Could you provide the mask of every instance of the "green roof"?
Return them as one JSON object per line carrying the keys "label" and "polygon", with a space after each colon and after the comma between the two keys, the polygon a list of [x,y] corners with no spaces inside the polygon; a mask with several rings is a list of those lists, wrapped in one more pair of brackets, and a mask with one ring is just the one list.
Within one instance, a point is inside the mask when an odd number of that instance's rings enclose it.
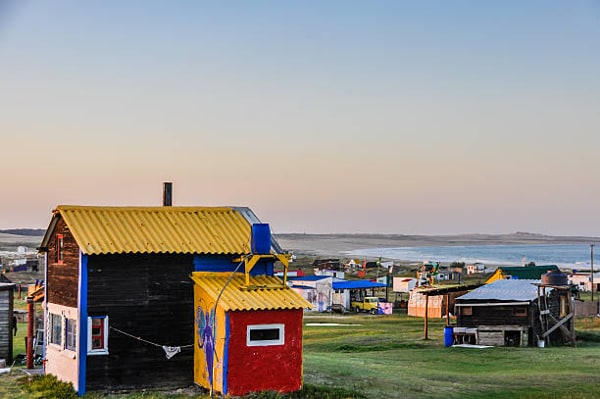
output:
{"label": "green roof", "polygon": [[539,266],[534,266],[510,267],[500,266],[499,268],[504,276],[512,276],[519,279],[534,279],[538,280],[541,279],[541,276],[549,271],[560,271],[557,265],[541,265]]}

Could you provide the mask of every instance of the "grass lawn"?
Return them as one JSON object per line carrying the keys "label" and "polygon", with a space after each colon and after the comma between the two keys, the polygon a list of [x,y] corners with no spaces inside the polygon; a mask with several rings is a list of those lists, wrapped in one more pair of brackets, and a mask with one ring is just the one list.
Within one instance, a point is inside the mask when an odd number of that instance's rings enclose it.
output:
{"label": "grass lawn", "polygon": [[[429,340],[423,340],[423,319],[400,314],[391,316],[306,314],[305,318],[304,339],[304,378],[306,386],[317,393],[293,398],[351,398],[351,395],[325,396],[333,388],[343,388],[367,398],[543,398],[583,398],[600,397],[600,382],[597,377],[600,366],[600,318],[582,318],[575,321],[579,340],[577,347],[509,348],[502,347],[483,349],[447,348],[443,346],[443,321],[431,319],[429,325]],[[0,375],[0,397],[23,398],[34,397],[23,389],[22,370],[16,368],[9,374]],[[182,392],[143,392],[111,395],[87,394],[84,398],[119,398],[123,399],[144,398],[208,398],[198,393]],[[273,395],[260,395],[252,398],[277,398]],[[25,326],[19,325],[19,333],[24,334]],[[24,341],[18,337],[15,342]]]}
{"label": "grass lawn", "polygon": [[[305,382],[313,384],[330,384],[334,386],[352,386],[370,398],[579,398],[600,397],[600,382],[597,377],[597,371],[600,366],[600,343],[596,342],[600,335],[599,323],[593,319],[580,319],[577,324],[587,328],[584,335],[593,342],[580,342],[577,348],[570,347],[469,349],[443,347],[443,320],[429,320],[429,340],[423,340],[423,319],[403,315],[383,316],[352,315],[348,316],[308,316],[304,334]],[[339,326],[313,326],[312,323],[341,323]]]}

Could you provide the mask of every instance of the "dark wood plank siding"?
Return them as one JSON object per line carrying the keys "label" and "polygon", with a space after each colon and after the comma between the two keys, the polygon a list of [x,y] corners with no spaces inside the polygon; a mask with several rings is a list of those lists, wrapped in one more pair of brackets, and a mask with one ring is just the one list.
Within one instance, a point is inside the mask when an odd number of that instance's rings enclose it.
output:
{"label": "dark wood plank siding", "polygon": [[7,365],[12,364],[13,338],[13,294],[14,285],[6,285],[0,288],[0,359],[6,359]]}
{"label": "dark wood plank siding", "polygon": [[[79,265],[79,248],[75,240],[62,219],[58,221],[53,237],[50,240],[48,247],[47,262],[47,274],[48,302],[71,307],[77,307],[78,301]],[[58,234],[63,234],[63,263],[59,264],[56,260],[56,239]]]}
{"label": "dark wood plank siding", "polygon": [[[189,277],[193,269],[192,255],[154,255],[126,254],[114,255],[90,256],[88,262],[88,315],[108,315],[110,326],[157,344],[169,346],[191,345],[193,341],[194,318],[193,311],[193,282]],[[135,389],[151,387],[180,387],[193,384],[193,347],[185,348],[171,359],[167,359],[162,348],[126,336],[114,330],[109,330],[109,355],[87,356],[87,390],[106,390]]]}
{"label": "dark wood plank siding", "polygon": [[[459,307],[458,324],[463,327],[476,327],[480,325],[517,325],[526,326],[530,325],[530,317],[535,314],[537,314],[537,306],[515,305],[505,305],[501,306],[471,306],[472,314],[468,315],[463,314],[464,310]],[[515,308],[527,308],[527,315],[521,316],[515,314]]]}

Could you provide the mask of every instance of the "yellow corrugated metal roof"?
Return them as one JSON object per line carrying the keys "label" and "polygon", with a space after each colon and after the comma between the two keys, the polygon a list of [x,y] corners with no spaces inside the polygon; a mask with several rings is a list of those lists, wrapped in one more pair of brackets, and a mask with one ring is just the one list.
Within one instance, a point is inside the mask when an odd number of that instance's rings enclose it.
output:
{"label": "yellow corrugated metal roof", "polygon": [[[219,300],[219,305],[226,311],[232,310],[237,311],[262,310],[297,309],[311,308],[313,306],[308,302],[299,294],[292,289],[284,286],[280,288],[248,289],[241,289],[245,284],[245,275],[242,273],[236,273],[223,292]],[[202,272],[193,272],[192,278],[207,294],[216,300],[227,281],[230,277],[232,273]],[[273,276],[250,276],[250,285],[256,287],[265,286],[282,285],[282,281],[278,278]]]}
{"label": "yellow corrugated metal roof", "polygon": [[244,254],[250,252],[251,225],[238,211],[227,207],[118,207],[72,206],[60,205],[54,211],[55,219],[59,214],[66,223],[82,251],[87,254],[144,253],[227,254]]}

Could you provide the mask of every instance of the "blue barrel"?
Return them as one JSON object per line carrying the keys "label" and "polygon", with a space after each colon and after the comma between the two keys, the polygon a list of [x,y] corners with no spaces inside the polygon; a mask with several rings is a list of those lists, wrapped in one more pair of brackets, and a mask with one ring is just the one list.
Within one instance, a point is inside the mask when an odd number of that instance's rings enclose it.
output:
{"label": "blue barrel", "polygon": [[253,254],[269,254],[271,249],[271,234],[269,224],[257,223],[252,225],[251,236],[251,249]]}
{"label": "blue barrel", "polygon": [[444,345],[445,347],[449,347],[453,345],[454,340],[453,331],[453,327],[451,326],[448,326],[444,327]]}

